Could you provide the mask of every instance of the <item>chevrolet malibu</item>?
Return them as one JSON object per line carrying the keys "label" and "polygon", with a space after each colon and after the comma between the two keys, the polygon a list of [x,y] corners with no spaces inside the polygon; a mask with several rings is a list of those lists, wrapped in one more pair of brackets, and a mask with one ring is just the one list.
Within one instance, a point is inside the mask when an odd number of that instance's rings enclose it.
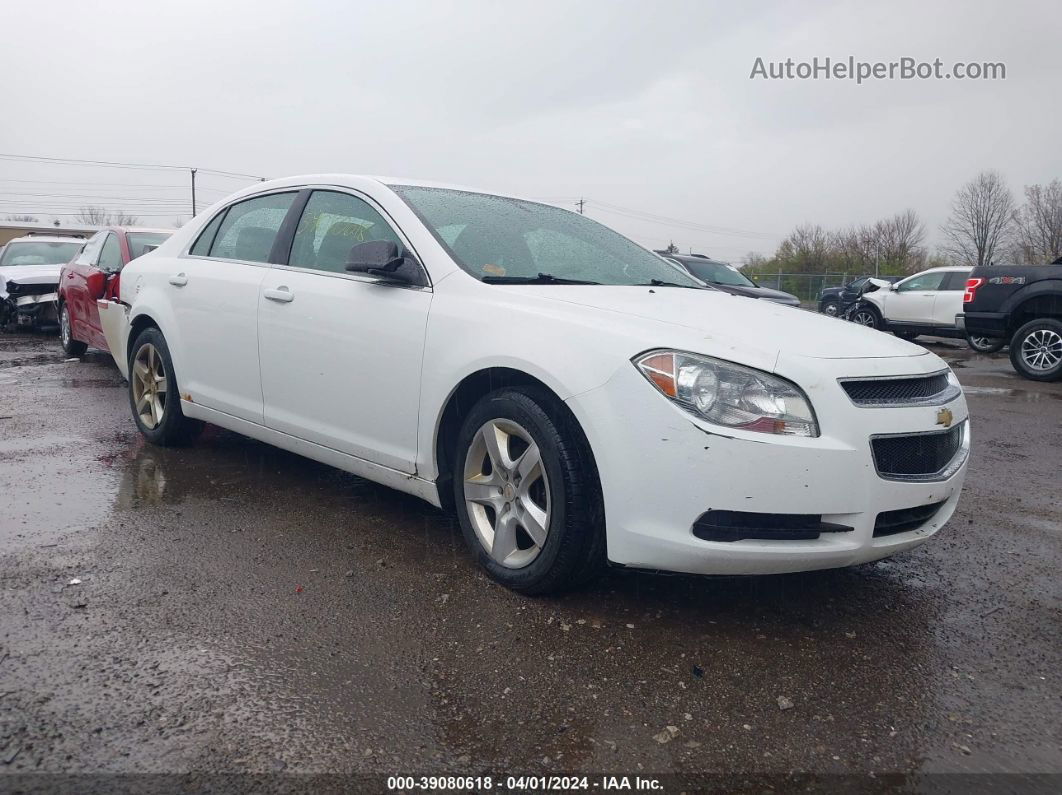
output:
{"label": "chevrolet malibu", "polygon": [[492,578],[525,594],[555,591],[581,582],[605,565],[706,574],[763,574],[846,566],[871,561],[917,546],[938,532],[956,509],[971,441],[966,403],[952,372],[936,354],[873,330],[702,287],[679,268],[583,215],[519,198],[414,182],[342,175],[321,175],[262,182],[218,204],[123,270],[119,301],[100,302],[101,321],[110,349],[128,381],[132,417],[146,439],[161,446],[188,443],[206,421],[395,488],[456,512],[469,548]]}

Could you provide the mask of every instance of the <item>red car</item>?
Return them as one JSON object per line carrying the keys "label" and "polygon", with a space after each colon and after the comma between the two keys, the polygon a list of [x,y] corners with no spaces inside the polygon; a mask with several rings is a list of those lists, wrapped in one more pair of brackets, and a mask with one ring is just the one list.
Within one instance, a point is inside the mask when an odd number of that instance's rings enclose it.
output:
{"label": "red car", "polygon": [[107,227],[98,232],[87,242],[79,255],[62,268],[58,292],[60,337],[65,352],[72,356],[81,355],[89,345],[107,351],[96,303],[98,299],[117,299],[120,273],[125,264],[157,247],[171,235],[173,230],[130,229],[118,227]]}

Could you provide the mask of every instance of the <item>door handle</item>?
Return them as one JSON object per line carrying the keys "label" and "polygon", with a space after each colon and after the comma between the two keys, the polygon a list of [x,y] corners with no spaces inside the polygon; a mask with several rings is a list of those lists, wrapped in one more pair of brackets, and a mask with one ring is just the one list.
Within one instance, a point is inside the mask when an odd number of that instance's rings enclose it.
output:
{"label": "door handle", "polygon": [[293,301],[294,297],[293,293],[286,286],[282,286],[275,289],[265,289],[263,292],[264,297],[275,302],[285,303]]}
{"label": "door handle", "polygon": [[173,275],[171,275],[168,280],[171,285],[180,287],[185,286],[188,282],[188,278],[184,272]]}

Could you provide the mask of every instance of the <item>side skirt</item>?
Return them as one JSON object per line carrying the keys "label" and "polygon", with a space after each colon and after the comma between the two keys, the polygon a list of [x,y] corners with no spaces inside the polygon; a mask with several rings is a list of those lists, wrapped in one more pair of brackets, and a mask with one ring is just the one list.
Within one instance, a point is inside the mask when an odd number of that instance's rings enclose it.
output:
{"label": "side skirt", "polygon": [[433,482],[364,460],[257,424],[237,417],[181,399],[182,412],[188,417],[202,420],[274,446],[343,470],[393,489],[410,494],[426,501],[436,507],[441,507],[437,486]]}

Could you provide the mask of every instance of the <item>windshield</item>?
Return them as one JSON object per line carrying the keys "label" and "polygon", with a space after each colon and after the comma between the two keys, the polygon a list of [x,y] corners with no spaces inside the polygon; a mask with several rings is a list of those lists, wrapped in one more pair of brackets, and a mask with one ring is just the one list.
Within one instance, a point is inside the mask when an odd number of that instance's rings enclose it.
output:
{"label": "windshield", "polygon": [[40,265],[63,264],[67,263],[77,255],[83,245],[83,241],[62,242],[50,241],[12,241],[4,248],[3,253],[0,257],[0,267],[7,266]]}
{"label": "windshield", "polygon": [[698,278],[706,282],[731,286],[756,287],[755,283],[728,265],[708,260],[701,261],[690,259],[683,259],[683,266]]}
{"label": "windshield", "polygon": [[544,273],[560,284],[565,280],[610,285],[644,285],[658,281],[689,287],[700,286],[677,267],[651,253],[614,231],[582,215],[539,203],[471,192],[414,186],[390,186],[409,205],[449,252],[460,267],[479,280],[534,280]]}
{"label": "windshield", "polygon": [[129,232],[127,235],[127,242],[129,247],[130,259],[134,259],[157,247],[170,237],[170,233]]}

